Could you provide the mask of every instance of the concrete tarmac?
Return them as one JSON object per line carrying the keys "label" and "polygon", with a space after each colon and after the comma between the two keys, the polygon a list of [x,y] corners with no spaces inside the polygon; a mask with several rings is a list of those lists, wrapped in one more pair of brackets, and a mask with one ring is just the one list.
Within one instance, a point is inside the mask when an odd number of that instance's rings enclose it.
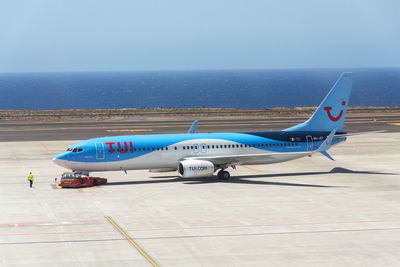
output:
{"label": "concrete tarmac", "polygon": [[[395,130],[388,133],[359,135],[330,150],[336,161],[331,161],[320,155],[272,165],[240,166],[231,171],[232,178],[228,181],[220,181],[214,178],[179,179],[175,173],[152,173],[141,171],[92,173],[109,179],[108,185],[79,189],[56,189],[54,181],[64,170],[52,163],[52,157],[76,141],[44,141],[48,136],[43,136],[40,141],[0,142],[0,266],[153,266],[272,266],[400,266],[400,134]],[[30,170],[35,176],[34,188],[29,188],[27,177]],[[182,130],[190,126],[182,122]],[[15,139],[30,135],[26,132]]]}
{"label": "concrete tarmac", "polygon": [[[179,120],[175,119],[151,120],[140,119],[132,120],[85,122],[66,122],[28,123],[24,122],[8,123],[0,123],[0,142],[25,141],[79,140],[112,135],[151,134],[180,133],[185,133],[188,129],[195,118],[192,120]],[[239,132],[262,131],[274,131],[284,129],[307,120],[307,118],[255,118],[237,119],[204,120],[200,120],[198,124],[198,132]],[[396,132],[400,131],[400,117],[387,115],[375,116],[368,116],[350,117],[346,118],[346,131],[353,132],[381,130],[385,130],[391,132]]]}

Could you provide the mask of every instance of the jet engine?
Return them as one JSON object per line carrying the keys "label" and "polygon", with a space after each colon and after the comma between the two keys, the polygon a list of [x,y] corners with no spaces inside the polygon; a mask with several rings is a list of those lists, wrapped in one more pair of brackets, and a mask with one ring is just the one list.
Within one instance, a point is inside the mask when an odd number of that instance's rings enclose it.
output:
{"label": "jet engine", "polygon": [[208,161],[202,160],[185,160],[180,162],[179,161],[178,171],[180,176],[186,178],[204,177],[208,177],[212,176],[215,171],[215,167],[213,163]]}

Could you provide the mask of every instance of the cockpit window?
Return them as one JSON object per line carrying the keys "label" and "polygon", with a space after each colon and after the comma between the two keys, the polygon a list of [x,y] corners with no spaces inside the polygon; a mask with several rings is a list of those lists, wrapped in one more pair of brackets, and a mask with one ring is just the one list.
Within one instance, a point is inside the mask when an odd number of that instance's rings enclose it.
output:
{"label": "cockpit window", "polygon": [[83,151],[83,149],[81,148],[69,148],[65,151],[68,151],[78,153]]}

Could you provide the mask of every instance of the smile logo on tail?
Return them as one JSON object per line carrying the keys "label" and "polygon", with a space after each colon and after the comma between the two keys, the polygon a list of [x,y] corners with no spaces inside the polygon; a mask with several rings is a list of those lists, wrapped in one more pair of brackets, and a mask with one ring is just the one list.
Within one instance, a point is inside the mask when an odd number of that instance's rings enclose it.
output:
{"label": "smile logo on tail", "polygon": [[[324,107],[324,109],[327,113],[328,116],[331,121],[335,122],[341,119],[341,118],[343,114],[343,110],[341,110],[338,116],[334,117],[331,113],[332,107]],[[343,107],[344,105],[345,107],[346,103],[347,102],[343,101],[341,103]]]}

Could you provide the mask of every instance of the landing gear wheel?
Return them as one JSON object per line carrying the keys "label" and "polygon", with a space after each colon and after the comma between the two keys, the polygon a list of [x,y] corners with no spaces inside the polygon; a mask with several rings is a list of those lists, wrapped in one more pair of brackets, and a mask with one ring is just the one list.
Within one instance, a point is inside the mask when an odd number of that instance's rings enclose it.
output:
{"label": "landing gear wheel", "polygon": [[217,175],[218,177],[218,179],[224,180],[228,180],[230,177],[230,173],[228,171],[224,171],[222,170],[220,171],[219,171]]}

